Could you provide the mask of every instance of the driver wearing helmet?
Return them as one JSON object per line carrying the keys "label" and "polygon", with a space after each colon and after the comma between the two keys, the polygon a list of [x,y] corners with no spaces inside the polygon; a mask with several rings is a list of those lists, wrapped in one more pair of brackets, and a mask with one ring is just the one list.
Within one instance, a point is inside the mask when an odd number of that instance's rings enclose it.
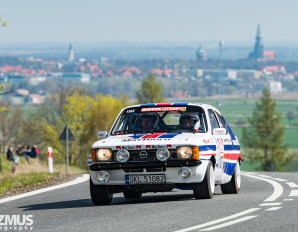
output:
{"label": "driver wearing helmet", "polygon": [[151,113],[140,114],[139,117],[139,127],[142,131],[143,130],[157,129],[158,121],[158,117],[156,113],[153,113],[149,112]]}
{"label": "driver wearing helmet", "polygon": [[181,114],[180,121],[179,120],[180,126],[179,124],[180,129],[194,130],[194,131],[198,132],[200,130],[198,130],[200,126],[200,122],[199,118],[198,113],[192,112],[185,112]]}

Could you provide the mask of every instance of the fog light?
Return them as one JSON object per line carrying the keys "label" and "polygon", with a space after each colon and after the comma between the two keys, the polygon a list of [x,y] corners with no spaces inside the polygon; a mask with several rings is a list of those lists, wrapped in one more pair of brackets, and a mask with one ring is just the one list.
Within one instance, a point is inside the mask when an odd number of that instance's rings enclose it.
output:
{"label": "fog light", "polygon": [[157,150],[156,154],[156,158],[160,161],[165,161],[170,157],[170,153],[168,149],[164,148],[161,148]]}
{"label": "fog light", "polygon": [[103,183],[107,183],[109,180],[109,173],[105,171],[99,171],[96,178],[98,181],[98,182]]}
{"label": "fog light", "polygon": [[191,175],[191,170],[187,167],[184,167],[180,168],[180,169],[178,173],[178,177],[182,179],[188,179]]}
{"label": "fog light", "polygon": [[125,149],[123,149],[119,150],[116,154],[116,160],[119,162],[124,163],[128,161],[130,157],[130,156],[129,152]]}

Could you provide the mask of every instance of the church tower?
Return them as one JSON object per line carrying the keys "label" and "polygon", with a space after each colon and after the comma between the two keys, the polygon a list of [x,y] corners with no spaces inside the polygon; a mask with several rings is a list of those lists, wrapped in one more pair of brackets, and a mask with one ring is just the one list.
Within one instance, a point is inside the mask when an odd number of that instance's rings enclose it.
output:
{"label": "church tower", "polygon": [[249,54],[249,59],[262,59],[263,57],[263,53],[264,49],[263,44],[261,31],[260,26],[260,24],[258,24],[256,38],[255,42],[254,51]]}
{"label": "church tower", "polygon": [[199,46],[199,47],[196,52],[196,56],[198,61],[206,61],[206,53],[204,49],[203,50],[202,46]]}
{"label": "church tower", "polygon": [[72,49],[72,45],[70,42],[69,46],[68,55],[68,61],[70,62],[74,61],[74,50]]}

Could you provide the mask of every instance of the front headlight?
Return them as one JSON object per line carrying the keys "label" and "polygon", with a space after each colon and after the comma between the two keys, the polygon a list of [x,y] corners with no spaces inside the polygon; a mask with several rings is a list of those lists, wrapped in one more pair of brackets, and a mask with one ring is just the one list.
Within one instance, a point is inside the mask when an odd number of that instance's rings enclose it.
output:
{"label": "front headlight", "polygon": [[100,148],[102,149],[98,149],[96,154],[97,160],[102,161],[111,161],[112,157],[112,150],[108,148]]}
{"label": "front headlight", "polygon": [[179,159],[191,159],[193,155],[193,151],[192,147],[186,147],[188,146],[182,147],[183,146],[177,148],[177,155]]}

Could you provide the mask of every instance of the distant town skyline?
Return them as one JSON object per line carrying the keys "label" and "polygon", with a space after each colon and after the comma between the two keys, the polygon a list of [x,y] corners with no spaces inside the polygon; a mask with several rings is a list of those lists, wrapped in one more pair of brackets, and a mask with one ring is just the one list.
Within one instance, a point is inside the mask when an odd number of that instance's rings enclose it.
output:
{"label": "distant town skyline", "polygon": [[10,0],[1,0],[1,9],[0,14],[4,14],[2,20],[7,21],[7,27],[0,28],[0,43],[25,43],[44,42],[48,43],[65,42],[145,42],[195,42],[199,44],[209,41],[224,41],[228,44],[235,42],[253,47],[258,23],[260,23],[265,46],[275,44],[298,45],[298,31],[295,24],[298,20],[296,12],[298,2],[291,0],[278,1],[274,0],[265,0],[261,1],[255,0],[246,1],[230,0],[223,1],[213,0],[208,1],[198,0],[179,1],[175,0],[150,1],[138,0],[130,0],[126,1],[116,0],[103,1],[99,0],[74,1],[66,0],[62,1],[54,0],[48,1],[28,0],[24,1]]}

